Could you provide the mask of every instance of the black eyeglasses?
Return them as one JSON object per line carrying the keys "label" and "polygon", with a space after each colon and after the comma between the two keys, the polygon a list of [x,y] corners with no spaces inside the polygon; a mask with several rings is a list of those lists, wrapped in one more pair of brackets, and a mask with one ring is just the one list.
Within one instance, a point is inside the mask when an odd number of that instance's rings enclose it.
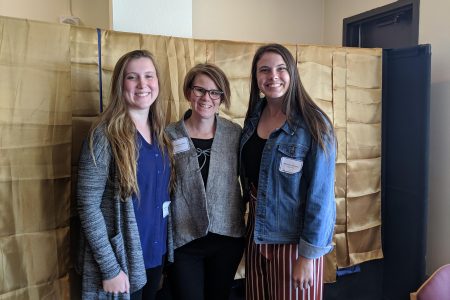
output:
{"label": "black eyeglasses", "polygon": [[192,88],[191,88],[193,91],[195,96],[200,97],[204,96],[207,92],[212,100],[216,100],[220,99],[223,94],[223,92],[219,90],[213,90],[215,89],[209,90],[207,90],[201,87],[197,86],[192,86]]}

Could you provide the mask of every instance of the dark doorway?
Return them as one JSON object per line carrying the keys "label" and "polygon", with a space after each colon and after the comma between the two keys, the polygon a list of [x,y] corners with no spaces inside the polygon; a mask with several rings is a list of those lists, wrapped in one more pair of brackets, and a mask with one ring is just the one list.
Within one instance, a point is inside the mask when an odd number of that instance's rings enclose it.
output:
{"label": "dark doorway", "polygon": [[409,292],[415,291],[425,279],[426,253],[426,229],[428,190],[429,99],[430,94],[431,56],[431,45],[421,45],[416,47],[397,49],[387,49],[383,51],[382,149],[382,240],[384,256],[383,283],[383,299],[407,299]]}
{"label": "dark doorway", "polygon": [[344,19],[343,24],[343,46],[370,48],[396,48],[411,47],[418,44],[419,8],[419,0],[401,0],[385,6],[384,6]]}

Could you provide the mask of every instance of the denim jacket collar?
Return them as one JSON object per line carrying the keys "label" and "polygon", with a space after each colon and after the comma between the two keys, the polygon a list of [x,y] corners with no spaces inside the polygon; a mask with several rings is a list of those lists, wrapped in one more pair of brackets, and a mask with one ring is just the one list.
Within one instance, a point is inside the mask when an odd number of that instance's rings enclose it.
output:
{"label": "denim jacket collar", "polygon": [[[265,98],[261,98],[255,105],[255,107],[253,111],[249,117],[248,120],[252,126],[253,130],[252,131],[256,129],[258,123],[263,110],[267,104],[267,99]],[[299,115],[296,119],[290,121],[290,122],[286,121],[280,129],[284,131],[286,134],[290,135],[294,135],[296,131],[297,131],[299,127],[302,127],[306,129],[306,126],[303,120]]]}

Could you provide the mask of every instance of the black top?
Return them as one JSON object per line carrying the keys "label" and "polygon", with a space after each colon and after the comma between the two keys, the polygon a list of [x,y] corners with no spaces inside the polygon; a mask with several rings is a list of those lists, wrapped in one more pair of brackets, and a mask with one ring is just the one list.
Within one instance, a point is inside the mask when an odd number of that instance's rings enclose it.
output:
{"label": "black top", "polygon": [[192,141],[196,149],[198,161],[200,168],[201,173],[205,188],[206,189],[207,180],[208,176],[209,169],[210,157],[211,148],[213,141],[214,138],[208,139],[203,139],[191,138]]}
{"label": "black top", "polygon": [[262,155],[263,150],[266,143],[267,139],[260,138],[257,133],[257,130],[256,130],[243,147],[242,152],[242,161],[244,168],[246,178],[247,177],[249,185],[253,184],[256,188],[258,185],[260,166]]}

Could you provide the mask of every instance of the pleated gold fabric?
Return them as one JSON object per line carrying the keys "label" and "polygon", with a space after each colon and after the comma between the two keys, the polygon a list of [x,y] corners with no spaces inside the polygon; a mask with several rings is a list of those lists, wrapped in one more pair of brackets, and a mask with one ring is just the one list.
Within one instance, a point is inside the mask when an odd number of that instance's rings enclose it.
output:
{"label": "pleated gold fabric", "polygon": [[[250,66],[259,43],[191,39],[128,33],[0,17],[0,268],[0,299],[70,299],[68,274],[73,264],[70,253],[76,248],[75,239],[70,246],[69,221],[76,218],[75,203],[72,199],[76,182],[76,168],[81,144],[93,120],[108,103],[108,93],[112,70],[118,58],[126,52],[136,49],[148,49],[155,55],[160,71],[161,92],[160,101],[164,101],[168,122],[178,120],[189,106],[182,93],[182,85],[186,72],[197,63],[206,62],[214,63],[224,70],[231,83],[232,104],[229,110],[222,108],[221,115],[242,124],[247,108],[250,84]],[[337,215],[334,240],[335,248],[325,259],[325,282],[335,281],[336,268],[345,267],[381,257],[381,215],[381,50],[301,45],[286,45],[298,61],[298,68],[304,85],[315,101],[333,121],[338,141],[335,188]],[[71,235],[79,229],[72,226]]]}
{"label": "pleated gold fabric", "polygon": [[0,18],[0,175],[0,299],[54,299],[67,298],[69,294],[68,271],[70,266],[69,255],[69,220],[71,185],[71,149],[72,145],[70,61],[69,26],[6,18]]}
{"label": "pleated gold fabric", "polygon": [[335,48],[330,50],[332,54],[332,115],[338,143],[335,191],[337,215],[334,238],[335,248],[326,258],[325,282],[331,282],[335,280],[336,268],[348,267],[363,262],[383,257],[381,246],[381,90],[381,49],[376,49]]}

